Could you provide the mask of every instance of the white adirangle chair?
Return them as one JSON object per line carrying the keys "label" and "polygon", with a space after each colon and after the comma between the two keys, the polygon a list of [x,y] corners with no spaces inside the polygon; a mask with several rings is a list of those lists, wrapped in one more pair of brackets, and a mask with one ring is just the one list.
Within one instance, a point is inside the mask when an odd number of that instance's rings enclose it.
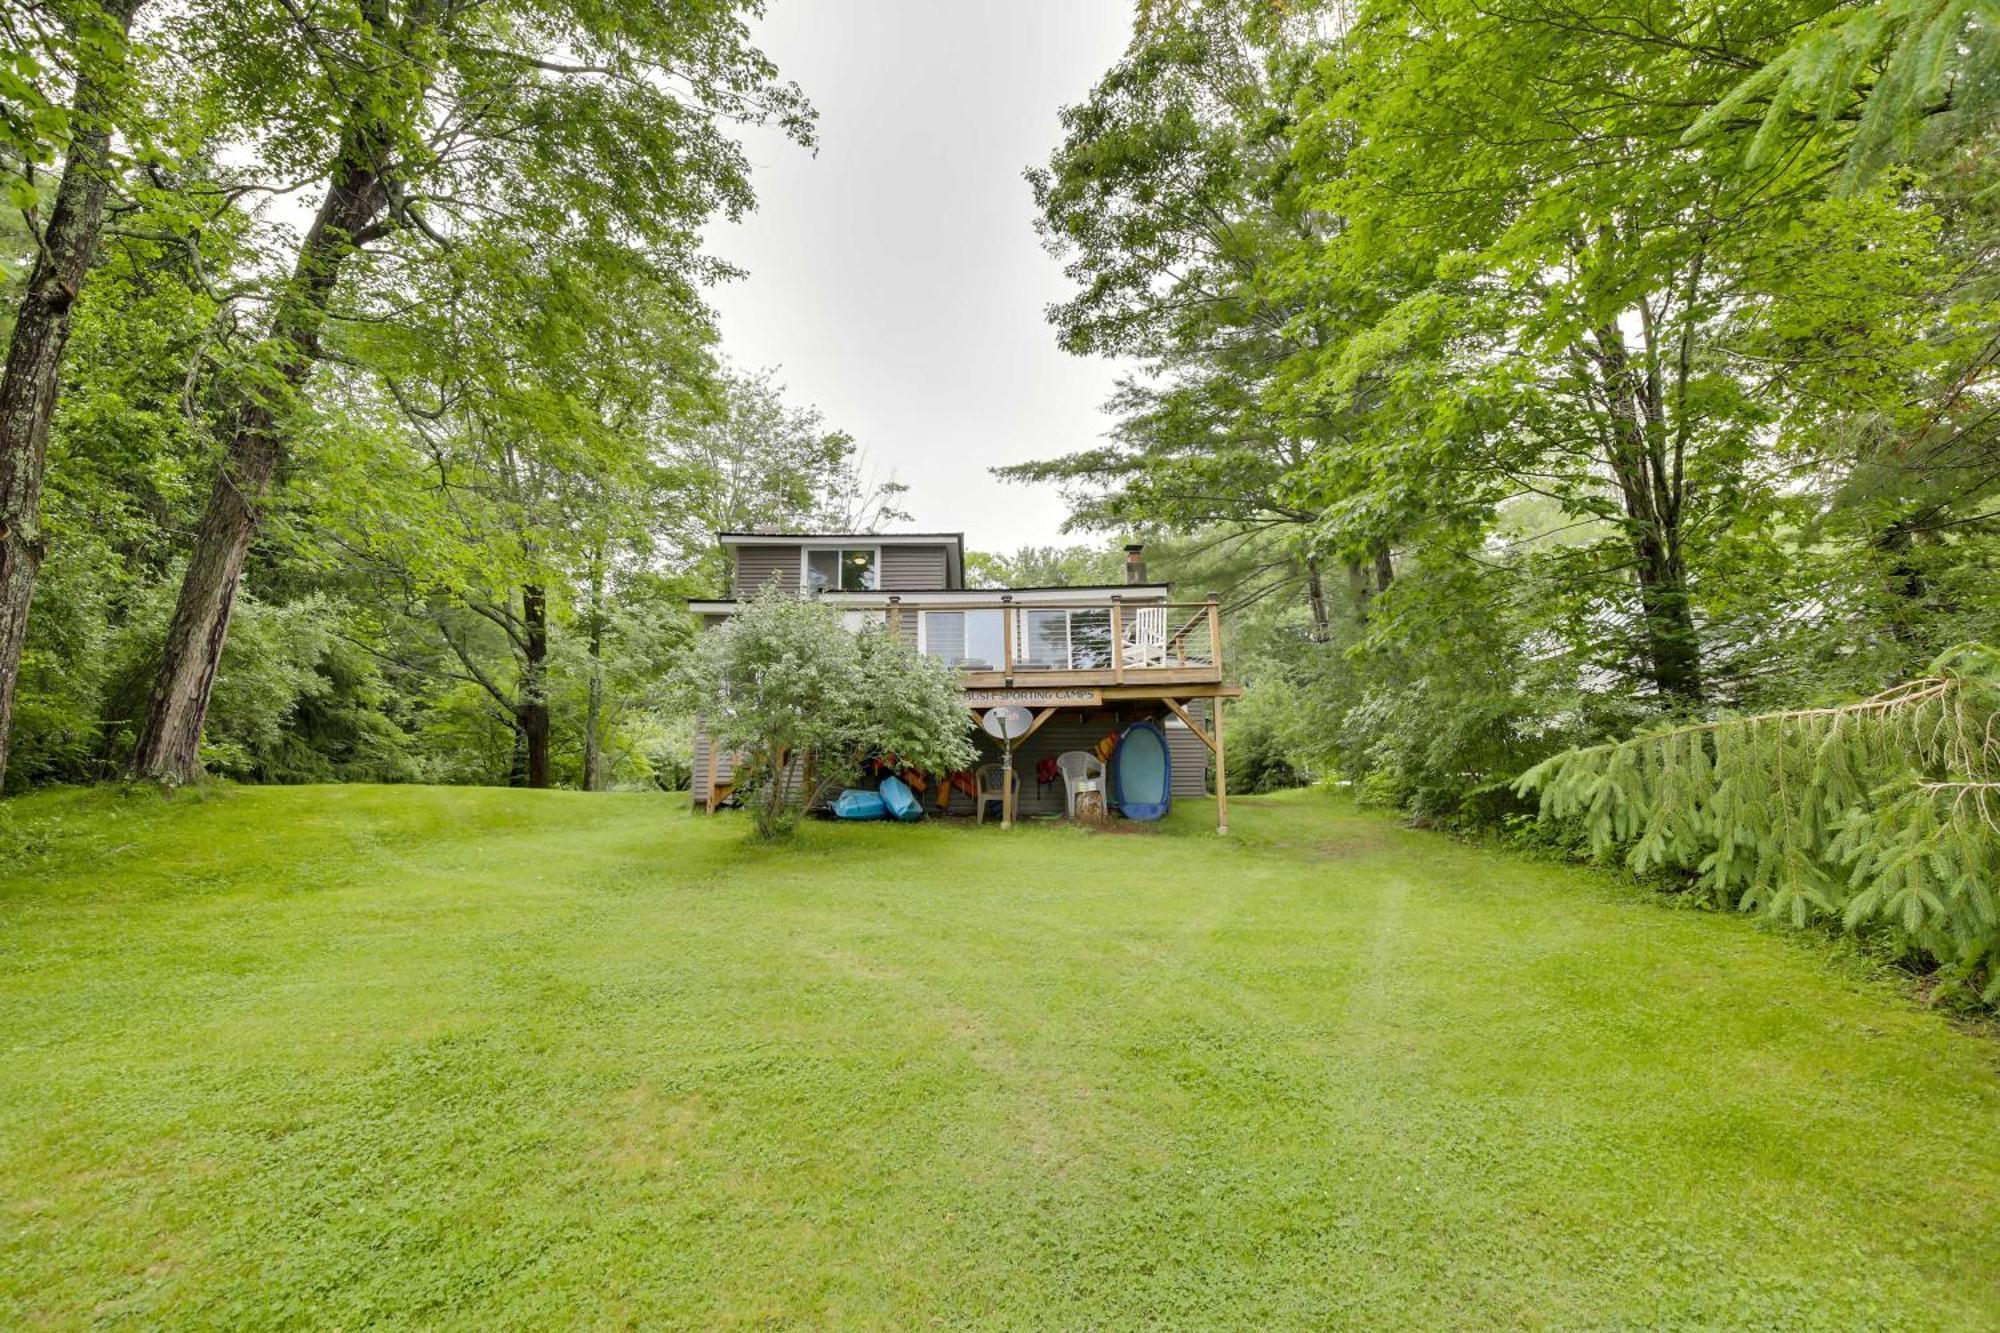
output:
{"label": "white adirangle chair", "polygon": [[1082,751],[1069,751],[1060,755],[1057,760],[1057,766],[1064,784],[1067,816],[1075,818],[1077,786],[1079,781],[1095,780],[1101,785],[1105,777],[1105,765],[1095,754]]}

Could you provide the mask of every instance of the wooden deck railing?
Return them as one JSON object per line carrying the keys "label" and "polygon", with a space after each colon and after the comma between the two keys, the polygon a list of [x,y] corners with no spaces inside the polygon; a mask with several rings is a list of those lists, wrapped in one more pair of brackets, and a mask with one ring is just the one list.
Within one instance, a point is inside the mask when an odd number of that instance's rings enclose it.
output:
{"label": "wooden deck railing", "polygon": [[892,628],[912,639],[925,653],[950,658],[971,685],[1007,682],[1075,685],[1213,682],[1222,681],[1221,607],[1214,599],[1197,602],[1127,601],[1121,598],[1025,603],[1010,600],[931,602],[903,599],[891,594],[885,611]]}

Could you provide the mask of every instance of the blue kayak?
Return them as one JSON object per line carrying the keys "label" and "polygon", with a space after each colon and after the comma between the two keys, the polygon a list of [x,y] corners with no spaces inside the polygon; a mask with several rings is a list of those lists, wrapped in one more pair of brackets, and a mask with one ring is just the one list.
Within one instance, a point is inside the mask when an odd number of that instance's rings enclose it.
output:
{"label": "blue kayak", "polygon": [[858,821],[879,820],[884,818],[887,812],[885,803],[880,793],[857,789],[844,790],[832,803],[832,809],[836,819]]}
{"label": "blue kayak", "polygon": [[883,777],[879,785],[879,794],[890,818],[902,822],[913,822],[924,818],[921,803],[907,783],[895,776]]}

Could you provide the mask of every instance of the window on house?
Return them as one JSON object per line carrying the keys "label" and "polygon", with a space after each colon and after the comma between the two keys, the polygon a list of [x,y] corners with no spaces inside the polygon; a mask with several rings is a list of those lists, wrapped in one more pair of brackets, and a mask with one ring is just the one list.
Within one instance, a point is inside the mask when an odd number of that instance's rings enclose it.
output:
{"label": "window on house", "polygon": [[874,548],[817,548],[806,552],[806,587],[809,592],[834,591],[856,592],[873,591],[878,588],[877,553]]}
{"label": "window on house", "polygon": [[1108,668],[1112,665],[1111,620],[1109,608],[1070,611],[1069,616],[1070,648],[1070,666],[1077,670],[1099,670]]}
{"label": "window on house", "polygon": [[1022,641],[1016,654],[1018,666],[1033,669],[1059,669],[1067,665],[1069,651],[1068,612],[1060,610],[1028,610],[1022,614]]}
{"label": "window on house", "polygon": [[943,659],[953,665],[973,670],[1001,670],[1004,652],[1003,613],[997,610],[923,611],[922,650],[926,655]]}
{"label": "window on house", "polygon": [[1017,664],[1030,669],[1053,670],[1090,670],[1107,668],[1111,664],[1110,621],[1109,608],[1067,610],[1026,610],[1022,612],[1022,639],[1017,654]]}

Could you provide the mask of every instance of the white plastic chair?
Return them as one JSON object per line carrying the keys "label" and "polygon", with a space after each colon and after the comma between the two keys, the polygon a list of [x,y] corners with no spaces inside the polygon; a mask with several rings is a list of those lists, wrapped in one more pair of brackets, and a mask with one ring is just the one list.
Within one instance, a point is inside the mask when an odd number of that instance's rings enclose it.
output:
{"label": "white plastic chair", "polygon": [[1105,764],[1094,754],[1082,751],[1069,751],[1060,755],[1056,762],[1065,787],[1066,813],[1071,818],[1075,817],[1077,786],[1078,781],[1096,780],[1101,784],[1105,777]]}
{"label": "white plastic chair", "polygon": [[988,801],[1004,801],[1002,777],[1003,771],[1010,780],[1015,803],[1018,809],[1020,774],[1019,768],[1009,770],[998,764],[986,764],[975,769],[975,789],[976,823],[983,824]]}

